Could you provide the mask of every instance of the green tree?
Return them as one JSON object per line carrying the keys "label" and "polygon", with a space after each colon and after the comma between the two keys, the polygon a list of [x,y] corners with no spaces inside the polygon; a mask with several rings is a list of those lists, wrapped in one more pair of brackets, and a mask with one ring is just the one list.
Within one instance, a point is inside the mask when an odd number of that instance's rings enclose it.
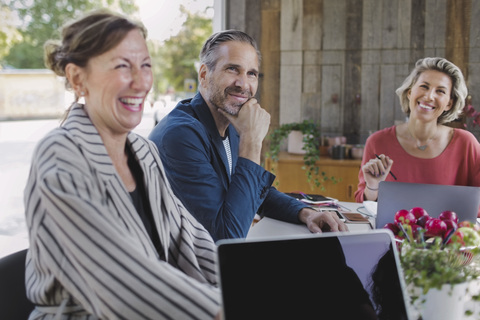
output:
{"label": "green tree", "polygon": [[138,9],[132,1],[128,0],[38,0],[33,1],[25,0],[17,0],[9,3],[8,5],[11,11],[16,11],[21,21],[24,21],[19,30],[21,37],[11,48],[9,52],[4,58],[4,62],[17,68],[44,68],[43,57],[43,45],[45,41],[53,37],[59,37],[60,28],[65,23],[77,17],[90,10],[107,7],[113,10],[127,14],[137,13]]}
{"label": "green tree", "polygon": [[[2,62],[2,58],[8,54],[12,45],[16,42],[20,41],[21,37],[20,33],[17,31],[16,26],[15,17],[12,11],[4,4],[0,4],[0,62]],[[0,64],[0,69],[2,68]]]}
{"label": "green tree", "polygon": [[190,12],[182,5],[180,9],[182,15],[186,16],[186,20],[178,34],[161,44],[152,42],[150,44],[150,51],[154,64],[154,77],[155,75],[154,89],[156,93],[165,92],[169,86],[174,87],[176,91],[184,91],[184,79],[197,79],[197,71],[194,64],[199,60],[199,54],[203,44],[212,32],[212,19],[208,17],[203,13],[194,13]]}

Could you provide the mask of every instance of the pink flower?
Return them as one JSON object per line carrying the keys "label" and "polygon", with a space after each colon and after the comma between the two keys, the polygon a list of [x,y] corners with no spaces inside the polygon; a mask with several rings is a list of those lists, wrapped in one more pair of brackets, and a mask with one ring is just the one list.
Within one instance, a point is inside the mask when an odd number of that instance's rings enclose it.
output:
{"label": "pink flower", "polygon": [[[466,104],[463,110],[467,118],[473,118],[473,127],[478,126],[480,127],[480,112],[476,111],[474,107],[470,104],[467,105]],[[467,123],[464,124],[465,129],[467,129]]]}
{"label": "pink flower", "polygon": [[474,118],[473,122],[474,126],[476,125],[480,127],[480,112],[476,112],[475,116],[474,114]]}
{"label": "pink flower", "polygon": [[466,115],[468,117],[474,117],[477,112],[476,111],[473,106],[469,104],[470,105],[465,105],[464,109],[463,110],[463,111]]}

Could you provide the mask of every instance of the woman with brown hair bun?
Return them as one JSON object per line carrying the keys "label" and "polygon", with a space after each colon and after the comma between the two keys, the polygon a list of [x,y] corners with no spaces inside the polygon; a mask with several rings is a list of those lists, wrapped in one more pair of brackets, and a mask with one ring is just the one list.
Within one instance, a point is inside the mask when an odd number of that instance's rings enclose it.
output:
{"label": "woman with brown hair bun", "polygon": [[212,319],[219,313],[220,299],[216,274],[216,247],[208,232],[195,220],[173,194],[154,144],[131,132],[141,121],[145,99],[152,86],[151,60],[146,43],[146,31],[141,24],[108,11],[95,11],[66,26],[63,30],[61,42],[47,42],[46,47],[46,65],[57,74],[66,77],[68,87],[74,91],[76,100],[83,96],[85,104],[73,103],[62,126],[50,132],[38,144],[34,153],[30,174],[25,191],[25,203],[30,245],[26,263],[26,278],[27,296],[36,306],[29,319]]}

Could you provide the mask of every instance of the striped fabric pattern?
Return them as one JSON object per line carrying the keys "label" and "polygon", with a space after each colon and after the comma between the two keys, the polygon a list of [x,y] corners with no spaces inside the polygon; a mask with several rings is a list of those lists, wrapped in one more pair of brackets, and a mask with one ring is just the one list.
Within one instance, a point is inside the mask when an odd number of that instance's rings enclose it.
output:
{"label": "striped fabric pattern", "polygon": [[[64,299],[69,299],[69,305],[80,305],[85,310],[71,315],[64,315],[61,319],[213,319],[219,310],[220,296],[216,281],[216,247],[207,231],[191,216],[172,192],[154,144],[133,133],[128,134],[128,145],[136,156],[144,173],[144,179],[161,242],[166,256],[164,261],[160,259],[126,190],[110,159],[97,131],[80,105],[76,105],[71,111],[63,127],[54,130],[41,140],[34,153],[30,174],[24,194],[26,213],[30,244],[26,265],[26,277],[27,295],[35,304],[43,306],[59,306]],[[29,319],[53,319],[54,315],[35,310]]]}
{"label": "striped fabric pattern", "polygon": [[231,150],[230,141],[228,137],[228,136],[223,140],[223,144],[227,155],[227,158],[229,167],[229,171],[230,177],[232,174],[232,154]]}

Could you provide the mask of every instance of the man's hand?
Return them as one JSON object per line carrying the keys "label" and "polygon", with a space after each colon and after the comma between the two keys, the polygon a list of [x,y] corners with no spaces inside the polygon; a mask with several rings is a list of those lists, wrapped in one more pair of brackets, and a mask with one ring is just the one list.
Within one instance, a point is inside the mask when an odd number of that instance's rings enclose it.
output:
{"label": "man's hand", "polygon": [[263,138],[264,139],[268,131],[270,123],[270,114],[262,108],[255,98],[252,98],[243,105],[237,116],[230,115],[220,109],[217,110],[223,114],[234,127],[240,136],[239,147],[239,156],[246,158],[260,165],[260,158]]}
{"label": "man's hand", "polygon": [[322,233],[322,231],[329,231],[333,232],[338,231],[348,231],[348,228],[345,223],[340,220],[337,215],[335,211],[319,211],[309,208],[303,208],[299,213],[299,218],[308,228],[312,233]]}

